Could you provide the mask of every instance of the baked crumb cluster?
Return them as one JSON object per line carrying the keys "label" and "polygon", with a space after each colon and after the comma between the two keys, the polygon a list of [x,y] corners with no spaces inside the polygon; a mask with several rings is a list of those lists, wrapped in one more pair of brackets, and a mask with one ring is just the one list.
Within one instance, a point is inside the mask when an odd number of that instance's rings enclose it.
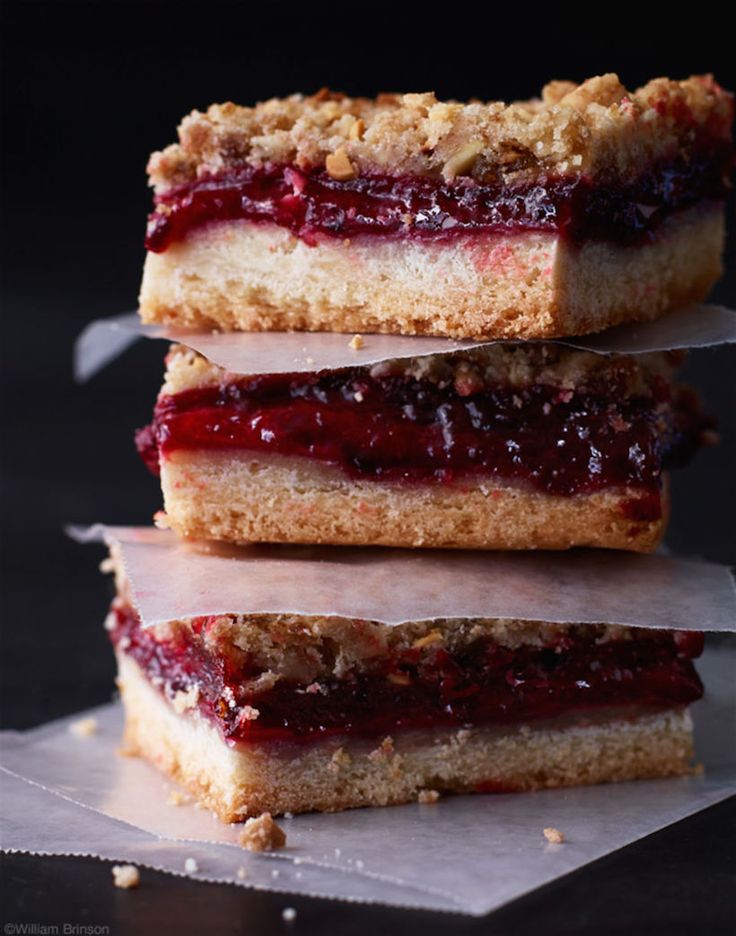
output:
{"label": "baked crumb cluster", "polygon": [[238,840],[241,845],[248,850],[254,852],[270,851],[282,848],[286,845],[286,835],[273,819],[271,813],[265,812],[259,816],[247,820],[240,831]]}
{"label": "baked crumb cluster", "polygon": [[659,78],[632,92],[612,73],[584,80],[582,84],[555,80],[544,87],[540,98],[516,103],[439,101],[433,93],[383,94],[374,99],[353,98],[323,90],[312,96],[294,95],[243,108],[232,103],[211,106],[205,114],[194,110],[179,126],[179,142],[152,155],[148,167],[151,183],[159,191],[248,164],[259,167],[270,163],[291,164],[305,170],[324,167],[336,180],[348,180],[370,171],[437,176],[449,181],[460,176],[484,180],[521,181],[549,171],[556,174],[599,173],[611,178],[624,178],[647,167],[653,161],[669,158],[696,145],[700,138],[729,140],[734,100],[708,75],[694,76],[682,81]]}

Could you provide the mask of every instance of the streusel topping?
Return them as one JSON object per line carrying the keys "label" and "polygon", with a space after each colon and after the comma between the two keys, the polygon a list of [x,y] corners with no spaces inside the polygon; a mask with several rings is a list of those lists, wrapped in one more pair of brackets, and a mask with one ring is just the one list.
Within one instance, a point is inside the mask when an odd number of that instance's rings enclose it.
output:
{"label": "streusel topping", "polygon": [[194,110],[179,126],[179,142],[153,154],[148,165],[151,182],[159,193],[204,176],[232,171],[243,165],[291,164],[303,169],[324,168],[337,179],[348,180],[369,171],[453,178],[464,175],[479,180],[524,181],[540,174],[597,174],[609,179],[625,179],[646,169],[653,162],[674,157],[705,143],[729,140],[734,100],[709,74],[678,81],[658,77],[635,91],[628,91],[615,74],[605,74],[582,82],[553,81],[544,87],[540,98],[516,103],[439,101],[433,93],[383,94],[374,99],[352,98],[324,90],[312,96],[294,95],[244,108],[231,103],[210,106],[205,114]]}

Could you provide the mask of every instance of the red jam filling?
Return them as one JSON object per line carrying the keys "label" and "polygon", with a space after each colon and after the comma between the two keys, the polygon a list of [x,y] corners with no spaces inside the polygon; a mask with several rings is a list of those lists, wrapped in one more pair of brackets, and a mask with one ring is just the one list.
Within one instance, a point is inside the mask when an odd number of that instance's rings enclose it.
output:
{"label": "red jam filling", "polygon": [[681,408],[669,401],[670,389],[663,380],[656,385],[656,397],[620,397],[614,385],[601,392],[562,390],[551,385],[535,384],[525,388],[497,385],[462,395],[453,382],[445,385],[407,376],[372,376],[367,370],[356,368],[333,373],[272,375],[247,378],[158,398],[152,426],[138,432],[137,445],[148,466],[157,471],[158,461],[179,450],[241,450],[310,458],[338,467],[349,477],[404,483],[449,483],[478,474],[527,484],[555,495],[571,495],[614,487],[635,487],[650,498],[631,510],[659,515],[659,492],[662,469],[687,459],[697,445],[702,418],[693,399]]}
{"label": "red jam filling", "polygon": [[[198,709],[219,726],[226,738],[233,741],[308,740],[336,734],[351,734],[372,737],[398,730],[493,723],[510,724],[605,709],[661,709],[687,705],[702,696],[702,685],[691,661],[703,651],[703,635],[691,632],[641,631],[636,638],[599,642],[594,630],[582,627],[558,637],[548,647],[522,646],[512,651],[482,637],[453,653],[430,646],[395,651],[369,672],[354,673],[308,686],[283,679],[257,695],[244,690],[245,681],[257,679],[261,672],[244,653],[237,664],[208,651],[201,635],[215,619],[200,618],[170,641],[157,640],[151,631],[142,628],[134,611],[118,607],[114,612],[113,644],[121,644],[152,681],[167,684],[170,693],[198,687]],[[258,710],[257,718],[249,718],[248,706]]]}
{"label": "red jam filling", "polygon": [[727,193],[727,176],[733,159],[730,144],[720,143],[655,166],[628,184],[595,182],[585,176],[541,176],[533,182],[509,184],[500,179],[480,183],[466,177],[450,181],[428,176],[369,173],[344,182],[333,179],[324,169],[304,171],[288,165],[244,166],[216,175],[207,176],[154,197],[157,210],[149,216],[145,248],[158,253],[185,238],[190,231],[214,222],[241,220],[272,223],[286,228],[310,245],[321,237],[350,238],[362,236],[444,239],[469,234],[510,234],[530,231],[549,232],[577,242],[592,239],[630,244],[647,243],[666,216],[704,200],[723,199]]}

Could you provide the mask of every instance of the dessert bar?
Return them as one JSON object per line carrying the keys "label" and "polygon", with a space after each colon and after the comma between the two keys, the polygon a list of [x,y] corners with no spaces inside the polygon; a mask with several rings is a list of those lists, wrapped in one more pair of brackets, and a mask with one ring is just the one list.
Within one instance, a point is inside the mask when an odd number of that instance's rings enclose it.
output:
{"label": "dessert bar", "polygon": [[171,621],[144,629],[126,594],[125,580],[117,569],[121,587],[106,624],[117,653],[120,689],[126,714],[125,743],[129,753],[140,754],[187,787],[224,820],[236,821],[250,815],[400,803],[419,798],[422,791],[507,792],[688,773],[692,754],[692,728],[687,706],[703,694],[692,660],[702,650],[703,634],[593,624],[561,625],[518,620],[447,619],[411,622],[393,627],[366,620],[294,615],[223,615]]}
{"label": "dessert bar", "polygon": [[660,78],[631,93],[612,73],[575,84],[560,80],[546,85],[540,99],[510,104],[440,101],[432,94],[381,95],[375,101],[322,92],[310,97],[296,95],[246,108],[224,103],[186,117],[179,129],[179,142],[152,156],[148,167],[156,198],[145,241],[148,251],[140,300],[142,320],[227,330],[317,330],[402,333],[484,338],[550,337],[598,331],[623,321],[652,319],[672,308],[703,299],[720,274],[725,194],[733,159],[730,137],[734,101],[709,75],[676,81]]}
{"label": "dessert bar", "polygon": [[498,343],[472,350],[317,373],[248,376],[231,374],[181,345],[172,348],[152,425],[137,433],[138,447],[152,470],[160,473],[168,525],[186,537],[241,542],[275,542],[501,549],[559,549],[582,545],[648,551],[656,547],[664,531],[669,506],[664,471],[685,461],[710,434],[694,393],[672,383],[682,352],[635,355],[601,355],[551,344]]}

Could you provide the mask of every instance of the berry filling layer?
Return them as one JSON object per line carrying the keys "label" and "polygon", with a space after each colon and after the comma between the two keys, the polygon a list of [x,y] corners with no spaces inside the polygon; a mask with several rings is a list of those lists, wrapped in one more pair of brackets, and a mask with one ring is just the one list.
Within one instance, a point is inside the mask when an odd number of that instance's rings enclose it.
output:
{"label": "berry filling layer", "polygon": [[372,661],[370,667],[305,685],[291,680],[268,678],[264,691],[247,690],[264,673],[247,654],[230,645],[220,654],[205,639],[216,618],[200,618],[160,640],[152,630],[141,628],[137,615],[128,606],[116,605],[112,611],[112,642],[137,663],[151,681],[174,699],[181,692],[202,715],[216,724],[228,742],[307,741],[338,734],[377,737],[387,733],[440,726],[502,725],[615,710],[620,716],[685,706],[701,697],[703,688],[691,660],[702,652],[703,636],[692,632],[644,631],[618,639],[605,639],[596,625],[578,625],[563,631],[543,646],[522,645],[511,650],[482,635],[452,651],[430,643],[399,648]]}
{"label": "berry filling layer", "polygon": [[[500,481],[528,484],[539,491],[566,496],[612,488],[636,488],[646,499],[646,515],[657,520],[662,470],[685,461],[697,447],[704,423],[695,397],[680,391],[675,401],[668,381],[656,377],[651,396],[621,396],[614,383],[602,390],[563,389],[542,383],[524,387],[482,384],[456,379],[445,384],[407,375],[376,376],[359,368],[320,375],[274,375],[245,378],[159,397],[152,425],[136,434],[140,453],[155,473],[160,461],[181,450],[243,451],[309,458],[341,469],[348,477],[406,484],[456,483],[467,477],[489,476]],[[632,509],[642,512],[644,499]]]}
{"label": "berry filling layer", "polygon": [[155,210],[149,217],[145,248],[157,254],[187,237],[189,232],[208,224],[240,220],[279,225],[312,246],[322,237],[345,238],[376,236],[395,238],[450,239],[463,235],[545,232],[577,242],[593,239],[626,244],[642,244],[653,238],[660,223],[673,213],[705,201],[722,200],[728,192],[727,176],[733,159],[730,145],[719,143],[712,148],[688,154],[654,166],[628,183],[595,181],[583,176],[541,176],[532,182],[507,184],[500,176],[481,182],[463,177],[450,181],[428,176],[372,173],[345,180],[334,179],[323,169],[304,171],[290,165],[246,166],[217,175],[210,175],[155,196]]}

